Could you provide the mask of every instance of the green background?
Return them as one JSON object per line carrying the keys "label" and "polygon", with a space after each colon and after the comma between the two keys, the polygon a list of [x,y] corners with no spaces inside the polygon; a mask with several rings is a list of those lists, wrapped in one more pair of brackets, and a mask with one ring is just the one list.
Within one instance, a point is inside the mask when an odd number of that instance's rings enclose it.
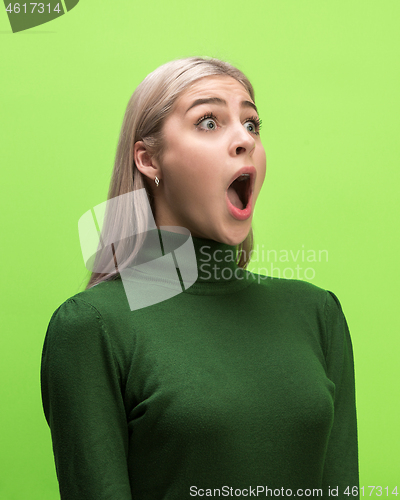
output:
{"label": "green background", "polygon": [[[39,378],[41,352],[46,329],[52,313],[65,300],[82,289],[86,274],[78,238],[78,218],[90,208],[106,200],[119,132],[127,102],[139,82],[158,66],[170,60],[194,55],[218,57],[238,66],[250,79],[256,91],[256,103],[263,121],[261,136],[267,155],[267,175],[256,206],[253,222],[256,247],[278,251],[328,250],[328,261],[301,264],[315,269],[312,283],[334,292],[340,300],[350,328],[355,356],[359,437],[360,486],[377,485],[400,488],[399,371],[399,318],[398,265],[399,119],[400,1],[261,0],[248,3],[236,0],[150,2],[81,0],[72,11],[46,24],[13,35],[4,7],[0,15],[1,87],[1,196],[2,250],[0,397],[0,499],[59,499],[49,430],[42,411]],[[270,265],[266,258],[252,261],[253,271]],[[274,262],[274,268],[296,267],[293,262]]]}

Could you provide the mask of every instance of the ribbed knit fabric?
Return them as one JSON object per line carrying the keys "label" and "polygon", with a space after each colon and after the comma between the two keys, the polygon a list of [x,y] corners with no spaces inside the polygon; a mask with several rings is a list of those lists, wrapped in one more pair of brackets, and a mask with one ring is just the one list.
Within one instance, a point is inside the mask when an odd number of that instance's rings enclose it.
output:
{"label": "ribbed knit fabric", "polygon": [[[51,318],[43,346],[41,384],[44,413],[51,430],[56,468],[62,500],[178,500],[201,497],[255,497],[258,486],[258,497],[275,496],[299,496],[298,488],[322,489],[325,498],[330,489],[338,487],[338,498],[349,498],[345,490],[359,485],[354,369],[352,344],[347,323],[336,295],[305,281],[266,277],[240,269],[234,262],[235,247],[207,239],[193,238],[199,275],[191,287],[163,302],[131,311],[121,279],[103,282],[68,299],[56,309]],[[175,239],[176,235],[163,231],[163,237]]]}

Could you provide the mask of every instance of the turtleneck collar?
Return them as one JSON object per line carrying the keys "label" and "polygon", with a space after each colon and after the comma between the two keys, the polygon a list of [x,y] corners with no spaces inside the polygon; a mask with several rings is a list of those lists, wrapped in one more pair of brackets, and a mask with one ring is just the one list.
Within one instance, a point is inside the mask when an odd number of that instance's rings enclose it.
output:
{"label": "turtleneck collar", "polygon": [[235,246],[209,239],[196,237],[192,237],[193,244],[196,255],[198,276],[194,284],[186,290],[187,293],[198,294],[219,294],[232,293],[248,286],[255,280],[252,274],[238,266],[236,262],[237,251]]}
{"label": "turtleneck collar", "polygon": [[163,287],[175,289],[181,284],[181,292],[202,295],[214,295],[232,293],[248,286],[255,280],[254,275],[238,266],[235,261],[237,253],[236,246],[209,239],[190,236],[189,231],[185,234],[157,228],[148,232],[144,243],[132,266],[125,270],[121,271],[121,278],[142,283],[152,282]]}

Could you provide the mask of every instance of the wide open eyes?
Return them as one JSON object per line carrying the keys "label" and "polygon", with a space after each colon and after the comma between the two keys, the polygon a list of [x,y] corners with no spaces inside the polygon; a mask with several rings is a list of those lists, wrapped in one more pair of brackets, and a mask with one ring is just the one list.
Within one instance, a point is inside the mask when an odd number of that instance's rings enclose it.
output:
{"label": "wide open eyes", "polygon": [[[198,120],[194,125],[200,129],[206,132],[214,130],[217,128],[217,117],[211,112],[205,115]],[[262,121],[257,116],[253,116],[246,119],[244,123],[251,123],[251,129],[248,129],[249,132],[258,135],[260,130]],[[205,125],[205,128],[199,126],[203,121]]]}

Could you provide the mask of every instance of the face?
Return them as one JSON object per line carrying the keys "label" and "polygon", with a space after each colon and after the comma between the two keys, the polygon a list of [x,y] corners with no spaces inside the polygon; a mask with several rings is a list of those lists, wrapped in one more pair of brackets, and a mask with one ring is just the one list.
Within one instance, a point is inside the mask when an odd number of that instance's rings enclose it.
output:
{"label": "face", "polygon": [[[233,78],[228,76],[204,77],[197,81],[178,98],[172,112],[165,121],[163,131],[166,149],[160,162],[156,164],[160,185],[153,188],[155,199],[156,221],[157,226],[182,226],[190,230],[192,236],[210,239],[236,246],[246,238],[250,230],[255,202],[261,189],[266,173],[266,154],[260,138],[257,121],[258,115],[254,108],[247,104],[253,102],[243,85]],[[244,166],[251,175],[248,181],[234,182],[235,189],[229,187],[232,181],[240,174]],[[251,196],[251,206],[247,205],[247,211],[239,209],[245,207],[249,193],[241,194],[239,189],[247,187],[247,183],[253,188]],[[227,103],[205,103],[192,106],[197,99],[219,98]],[[231,200],[238,207],[234,211],[230,205]],[[243,201],[237,201],[239,194]],[[240,193],[235,195],[233,191]]]}

